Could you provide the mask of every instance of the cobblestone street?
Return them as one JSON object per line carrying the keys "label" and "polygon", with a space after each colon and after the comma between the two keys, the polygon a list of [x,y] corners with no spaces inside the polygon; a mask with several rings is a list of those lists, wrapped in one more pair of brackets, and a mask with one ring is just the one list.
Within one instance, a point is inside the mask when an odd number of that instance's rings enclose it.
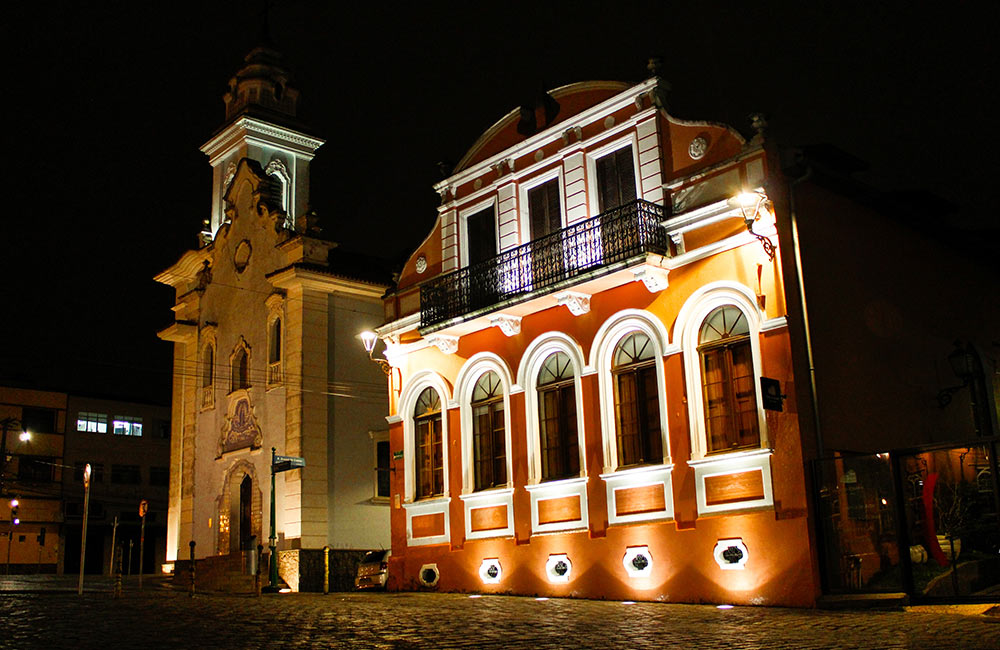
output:
{"label": "cobblestone street", "polygon": [[0,647],[13,649],[162,648],[575,648],[907,648],[950,648],[1000,649],[1000,619],[979,615],[985,606],[917,607],[905,611],[843,612],[740,607],[725,611],[709,606],[614,602],[512,597],[472,597],[455,594],[290,594],[255,597],[205,594],[192,597],[152,584],[140,593],[132,583],[118,601],[103,590],[88,591],[82,598],[72,593],[18,593],[8,588],[0,593]]}

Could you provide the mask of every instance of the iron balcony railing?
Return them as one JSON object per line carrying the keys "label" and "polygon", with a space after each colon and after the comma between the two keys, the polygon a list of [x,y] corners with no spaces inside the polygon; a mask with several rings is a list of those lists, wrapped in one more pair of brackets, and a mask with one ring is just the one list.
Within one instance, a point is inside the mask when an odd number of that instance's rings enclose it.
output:
{"label": "iron balcony railing", "polygon": [[615,266],[631,258],[648,253],[668,255],[668,237],[661,224],[663,217],[663,207],[643,200],[637,200],[502,253],[494,257],[433,279],[421,287],[421,328],[431,327],[454,319],[485,311],[499,303],[511,304],[544,293],[569,279],[584,273],[595,275],[614,270]]}

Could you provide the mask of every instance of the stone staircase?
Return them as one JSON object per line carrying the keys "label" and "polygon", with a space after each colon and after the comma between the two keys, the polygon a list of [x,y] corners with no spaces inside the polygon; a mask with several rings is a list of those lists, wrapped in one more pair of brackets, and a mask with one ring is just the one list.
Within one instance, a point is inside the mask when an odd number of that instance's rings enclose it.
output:
{"label": "stone staircase", "polygon": [[[222,555],[212,556],[196,560],[195,583],[196,591],[207,592],[213,591],[231,593],[255,593],[254,575],[250,572],[251,566],[251,552],[244,551]],[[188,589],[190,584],[190,560],[176,560],[172,580],[175,588]],[[267,584],[267,565],[265,556],[261,574],[262,584]]]}

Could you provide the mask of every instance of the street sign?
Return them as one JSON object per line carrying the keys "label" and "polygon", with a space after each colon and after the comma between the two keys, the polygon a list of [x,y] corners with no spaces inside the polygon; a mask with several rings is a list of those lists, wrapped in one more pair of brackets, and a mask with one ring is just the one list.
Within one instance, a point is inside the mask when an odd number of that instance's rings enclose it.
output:
{"label": "street sign", "polygon": [[298,457],[275,455],[274,454],[273,459],[272,469],[274,473],[277,473],[293,469],[305,467],[305,459],[302,457]]}
{"label": "street sign", "polygon": [[140,517],[145,517],[147,513],[148,509],[148,504],[147,500],[143,499],[139,505],[139,513]]}

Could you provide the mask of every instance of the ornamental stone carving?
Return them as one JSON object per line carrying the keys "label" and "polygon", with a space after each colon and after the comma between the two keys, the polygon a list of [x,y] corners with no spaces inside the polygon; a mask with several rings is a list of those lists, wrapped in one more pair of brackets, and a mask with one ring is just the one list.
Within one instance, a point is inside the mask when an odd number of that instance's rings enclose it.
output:
{"label": "ornamental stone carving", "polygon": [[642,281],[645,286],[650,293],[656,293],[665,289],[668,287],[668,270],[648,267],[643,267],[633,272],[634,277],[636,281]]}
{"label": "ornamental stone carving", "polygon": [[489,317],[489,325],[498,327],[507,337],[511,337],[520,333],[521,329],[521,317],[512,315],[500,314]]}
{"label": "ornamental stone carving", "polygon": [[690,142],[688,149],[689,156],[694,160],[699,160],[705,156],[708,148],[708,140],[705,136],[699,135]]}
{"label": "ornamental stone carving", "polygon": [[453,354],[457,352],[458,344],[458,337],[445,335],[433,335],[428,337],[428,343],[435,346],[444,354]]}
{"label": "ornamental stone carving", "polygon": [[218,456],[228,452],[249,448],[253,449],[262,447],[262,430],[258,423],[247,391],[242,391],[230,400],[229,409],[222,427],[218,450]]}
{"label": "ornamental stone carving", "polygon": [[415,265],[415,269],[418,274],[421,274],[425,272],[427,268],[427,261],[425,255],[420,255],[417,259]]}
{"label": "ornamental stone carving", "polygon": [[554,295],[558,305],[565,305],[574,316],[580,316],[589,312],[591,295],[579,292],[567,291]]}

